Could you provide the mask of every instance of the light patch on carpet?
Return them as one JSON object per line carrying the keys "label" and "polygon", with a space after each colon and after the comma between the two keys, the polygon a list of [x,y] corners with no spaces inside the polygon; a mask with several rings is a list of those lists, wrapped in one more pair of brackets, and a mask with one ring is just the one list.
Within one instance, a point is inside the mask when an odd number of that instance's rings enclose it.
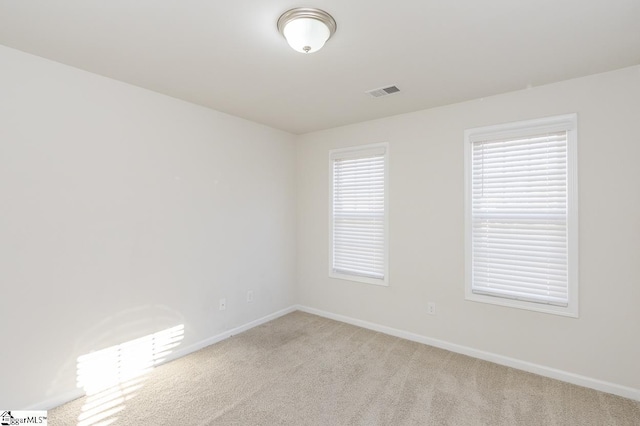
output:
{"label": "light patch on carpet", "polygon": [[159,364],[166,360],[167,356],[180,344],[184,336],[184,325],[181,324],[152,334],[80,356],[77,360],[77,386],[85,391],[86,397],[78,418],[77,426],[106,426],[113,423],[119,418],[115,416],[126,408],[125,403],[136,396],[138,391],[143,387],[149,373]]}

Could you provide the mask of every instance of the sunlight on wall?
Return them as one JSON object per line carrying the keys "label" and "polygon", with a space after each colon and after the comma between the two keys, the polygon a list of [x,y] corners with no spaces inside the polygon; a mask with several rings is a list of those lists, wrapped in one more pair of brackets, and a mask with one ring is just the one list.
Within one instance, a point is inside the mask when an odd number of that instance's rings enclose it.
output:
{"label": "sunlight on wall", "polygon": [[157,365],[163,362],[184,337],[184,325],[179,325],[159,332],[81,356],[77,360],[77,386],[85,390],[87,397],[78,420],[78,426],[105,426],[117,421],[116,414],[124,409],[126,401],[136,396],[136,391],[142,387],[148,373]]}

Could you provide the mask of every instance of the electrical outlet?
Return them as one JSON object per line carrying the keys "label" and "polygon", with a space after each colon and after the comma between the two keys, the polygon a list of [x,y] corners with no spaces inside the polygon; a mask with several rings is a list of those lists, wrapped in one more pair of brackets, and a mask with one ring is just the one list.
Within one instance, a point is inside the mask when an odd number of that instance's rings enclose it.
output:
{"label": "electrical outlet", "polygon": [[223,298],[219,300],[219,310],[222,311],[226,310],[226,298]]}
{"label": "electrical outlet", "polygon": [[248,303],[252,303],[254,299],[254,295],[252,290],[248,290],[247,293],[247,301]]}
{"label": "electrical outlet", "polygon": [[428,314],[433,315],[437,314],[436,313],[436,307],[434,302],[428,302],[427,306],[427,310]]}

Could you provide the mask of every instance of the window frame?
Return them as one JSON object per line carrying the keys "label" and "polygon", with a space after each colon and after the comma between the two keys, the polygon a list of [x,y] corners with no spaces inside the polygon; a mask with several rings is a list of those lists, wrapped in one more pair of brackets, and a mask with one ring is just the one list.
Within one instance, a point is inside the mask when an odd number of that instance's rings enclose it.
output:
{"label": "window frame", "polygon": [[[576,113],[557,116],[467,129],[464,134],[465,214],[465,299],[471,301],[491,304],[577,318],[579,314],[578,304],[579,300],[578,269],[578,197],[577,146],[578,130]],[[472,144],[474,139],[495,140],[516,137],[524,137],[554,131],[567,131],[567,268],[568,292],[567,307],[508,298],[497,295],[478,294],[473,292],[473,276],[472,261],[473,257],[472,236],[472,190],[471,186]]]}
{"label": "window frame", "polygon": [[[329,221],[329,242],[328,246],[329,256],[328,274],[330,278],[364,283],[382,286],[389,286],[389,144],[386,142],[353,146],[342,148],[333,149],[329,151],[329,207],[328,211]],[[348,274],[335,271],[333,263],[334,255],[333,251],[334,247],[334,219],[333,215],[334,189],[334,160],[335,156],[342,154],[350,156],[360,153],[365,153],[368,151],[380,149],[384,149],[383,159],[384,165],[384,212],[383,225],[384,229],[383,250],[384,259],[383,263],[384,267],[384,278],[380,279],[353,274]]]}

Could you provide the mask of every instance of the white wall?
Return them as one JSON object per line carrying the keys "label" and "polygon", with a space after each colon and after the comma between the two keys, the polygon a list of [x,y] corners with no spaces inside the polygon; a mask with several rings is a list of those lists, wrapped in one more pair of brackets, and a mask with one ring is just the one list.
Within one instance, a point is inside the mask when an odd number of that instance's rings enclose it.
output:
{"label": "white wall", "polygon": [[[180,324],[186,326],[182,348],[294,304],[295,262],[295,158],[294,137],[286,133],[0,46],[0,284],[1,288],[0,349],[1,407],[17,409],[58,399],[75,389],[77,356]],[[255,302],[247,305],[244,292],[251,287],[255,293]],[[227,297],[227,311],[218,311],[218,298]]]}
{"label": "white wall", "polygon": [[[299,138],[297,155],[298,201],[298,302],[309,307],[552,368],[638,390],[640,385],[640,142],[638,127],[640,115],[640,66],[488,98],[304,135]],[[580,318],[575,319],[464,300],[464,206],[463,131],[468,128],[574,112],[578,112],[579,231]],[[390,142],[390,287],[383,287],[328,278],[328,151],[333,148],[380,142]],[[427,301],[436,302],[437,316],[427,315]]]}
{"label": "white wall", "polygon": [[[640,138],[634,127],[640,113],[640,66],[442,108],[397,116],[298,137],[0,46],[0,334],[0,404],[15,409],[59,400],[75,389],[77,356],[184,323],[183,348],[296,303],[315,308],[640,390],[640,308],[640,165]],[[580,319],[575,319],[464,301],[463,131],[467,128],[571,112],[579,113],[580,259]],[[390,142],[390,287],[328,279],[328,149],[376,142]],[[426,315],[426,302],[437,302],[437,316]],[[243,301],[249,287],[256,293],[253,305]],[[227,297],[227,311],[217,311],[220,297]]]}

